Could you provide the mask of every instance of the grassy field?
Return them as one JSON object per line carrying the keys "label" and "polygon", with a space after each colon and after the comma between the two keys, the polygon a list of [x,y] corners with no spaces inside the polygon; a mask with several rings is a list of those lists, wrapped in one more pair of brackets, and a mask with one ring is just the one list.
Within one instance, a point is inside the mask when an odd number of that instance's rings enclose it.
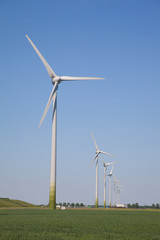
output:
{"label": "grassy field", "polygon": [[4,209],[0,211],[0,240],[48,240],[52,239],[57,240],[71,240],[75,239],[80,240],[101,240],[105,239],[130,240],[160,240],[160,211],[131,210],[61,210],[51,211],[47,209]]}

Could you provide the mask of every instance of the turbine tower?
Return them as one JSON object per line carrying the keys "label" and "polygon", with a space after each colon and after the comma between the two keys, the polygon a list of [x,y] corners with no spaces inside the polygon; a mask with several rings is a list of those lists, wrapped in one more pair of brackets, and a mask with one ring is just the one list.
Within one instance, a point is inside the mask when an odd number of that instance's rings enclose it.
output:
{"label": "turbine tower", "polygon": [[120,191],[125,191],[125,190],[122,185],[117,185],[117,204],[120,204]]}
{"label": "turbine tower", "polygon": [[34,49],[38,55],[45,66],[47,71],[49,75],[52,80],[53,88],[51,92],[50,96],[45,109],[39,125],[39,127],[40,127],[47,113],[52,102],[53,102],[53,106],[52,125],[52,135],[51,154],[51,164],[50,183],[50,188],[49,207],[51,209],[56,209],[56,157],[56,151],[57,139],[56,135],[57,127],[57,95],[58,85],[63,81],[85,80],[92,80],[103,79],[105,78],[85,77],[79,77],[61,76],[57,76],[50,66],[36,47],[27,35],[26,36],[27,38]]}
{"label": "turbine tower", "polygon": [[112,163],[106,163],[102,160],[104,168],[104,208],[106,208],[106,171],[108,166],[114,164]]}
{"label": "turbine tower", "polygon": [[98,146],[97,145],[94,137],[92,131],[91,133],[95,146],[96,150],[95,155],[95,157],[91,163],[90,167],[91,165],[92,167],[93,162],[96,161],[96,190],[95,203],[95,207],[98,208],[98,157],[100,153],[101,155],[101,153],[106,155],[110,155],[111,156],[112,154],[104,152],[104,151],[99,150]]}
{"label": "turbine tower", "polygon": [[110,172],[107,176],[109,176],[110,177],[109,182],[109,207],[111,207],[111,179],[113,172],[114,164],[116,163],[112,164],[112,168]]}
{"label": "turbine tower", "polygon": [[113,180],[114,188],[113,193],[114,191],[114,208],[116,205],[116,195],[115,197],[116,193],[116,186],[119,182],[113,174]]}

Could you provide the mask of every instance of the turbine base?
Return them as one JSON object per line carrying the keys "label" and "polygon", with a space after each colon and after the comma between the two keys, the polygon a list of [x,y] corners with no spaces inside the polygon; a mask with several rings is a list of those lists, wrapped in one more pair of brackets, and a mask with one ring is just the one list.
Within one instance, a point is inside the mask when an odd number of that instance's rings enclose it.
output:
{"label": "turbine base", "polygon": [[55,187],[50,187],[50,194],[49,205],[49,209],[54,210],[56,209],[56,191]]}

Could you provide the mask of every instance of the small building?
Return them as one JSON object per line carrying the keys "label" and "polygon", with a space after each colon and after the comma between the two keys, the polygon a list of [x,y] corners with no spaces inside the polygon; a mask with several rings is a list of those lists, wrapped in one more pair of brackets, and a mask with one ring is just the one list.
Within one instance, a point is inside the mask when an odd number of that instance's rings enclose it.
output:
{"label": "small building", "polygon": [[119,208],[126,208],[126,204],[116,204],[116,207]]}

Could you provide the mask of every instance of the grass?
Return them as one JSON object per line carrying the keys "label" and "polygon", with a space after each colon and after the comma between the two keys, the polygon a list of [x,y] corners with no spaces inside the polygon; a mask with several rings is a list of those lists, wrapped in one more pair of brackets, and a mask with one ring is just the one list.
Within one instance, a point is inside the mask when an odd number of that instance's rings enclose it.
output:
{"label": "grass", "polygon": [[47,209],[4,209],[0,211],[0,240],[52,240],[50,239],[59,240],[101,240],[105,239],[128,240],[160,240],[160,211],[122,210],[64,210],[66,211],[61,210],[51,211]]}
{"label": "grass", "polygon": [[0,208],[5,207],[3,208],[10,207],[35,207],[35,205],[22,201],[18,200],[14,200],[7,198],[0,198]]}

